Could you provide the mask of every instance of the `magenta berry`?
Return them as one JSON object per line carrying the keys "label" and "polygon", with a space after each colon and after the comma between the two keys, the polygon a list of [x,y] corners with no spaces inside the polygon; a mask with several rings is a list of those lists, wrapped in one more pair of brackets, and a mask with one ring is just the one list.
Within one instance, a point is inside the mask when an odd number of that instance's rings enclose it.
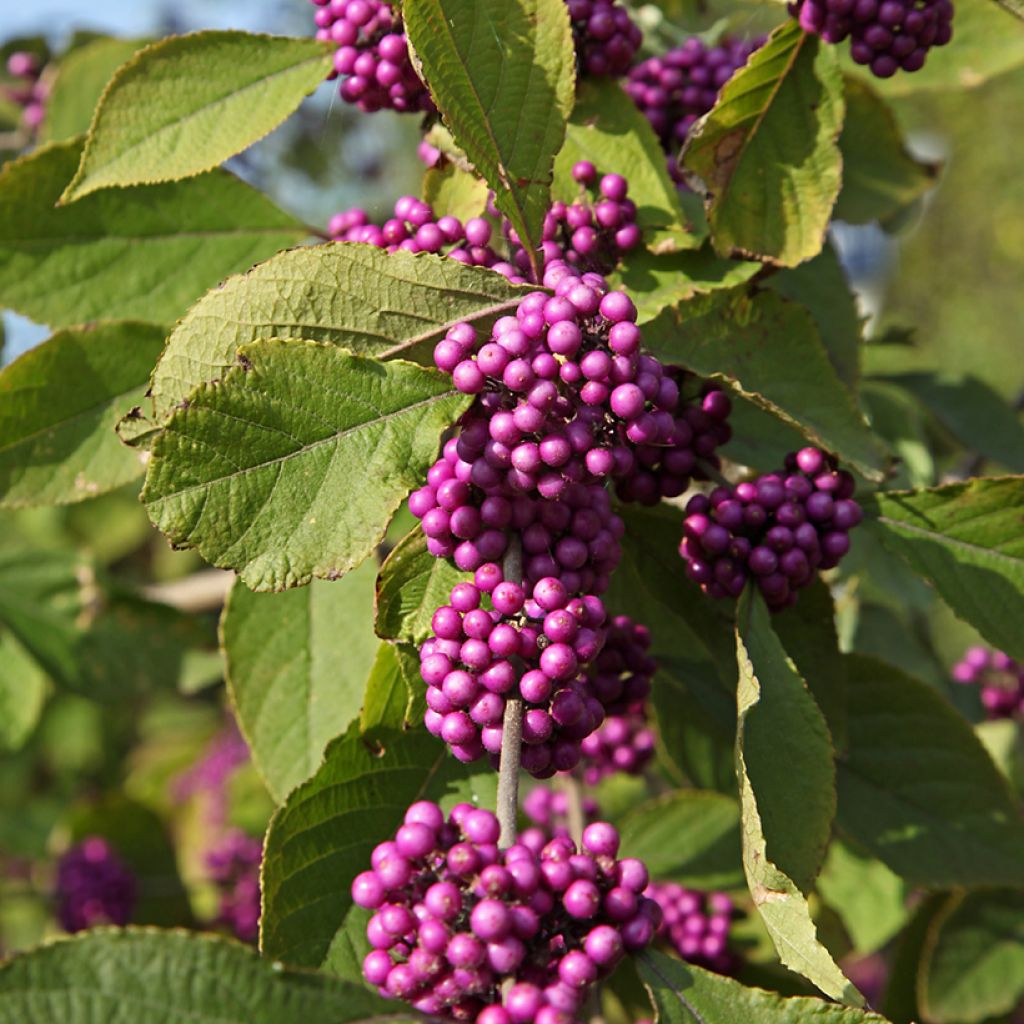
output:
{"label": "magenta berry", "polygon": [[954,667],[951,674],[954,681],[961,684],[978,686],[982,706],[989,719],[1024,717],[1024,666],[1002,652],[978,646],[967,649],[962,658]]}
{"label": "magenta berry", "polygon": [[659,905],[662,917],[656,933],[658,938],[673,948],[682,959],[721,974],[734,974],[740,965],[738,955],[727,946],[732,923],[740,914],[727,894],[718,892],[704,893],[686,888],[674,883],[652,883],[645,894]]}
{"label": "magenta berry", "polygon": [[65,852],[58,863],[56,885],[57,917],[64,930],[73,933],[103,924],[126,925],[130,920],[136,904],[137,886],[134,874],[106,840],[97,836],[89,836]]}

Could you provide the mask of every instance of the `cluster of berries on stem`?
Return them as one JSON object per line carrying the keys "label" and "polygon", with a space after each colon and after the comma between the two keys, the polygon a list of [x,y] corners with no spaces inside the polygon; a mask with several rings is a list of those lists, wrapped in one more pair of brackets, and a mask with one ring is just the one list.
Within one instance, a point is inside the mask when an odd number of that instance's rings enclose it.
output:
{"label": "cluster of berries on stem", "polygon": [[980,687],[980,699],[988,717],[992,719],[1024,717],[1024,666],[1003,652],[980,646],[973,646],[968,649],[952,671],[952,679],[959,684],[976,685]]}
{"label": "cluster of berries on stem", "polygon": [[242,941],[255,942],[258,937],[261,906],[260,869],[262,858],[262,842],[235,828],[207,852],[205,859],[208,876],[217,889],[219,896],[219,908],[215,923],[225,928]]}
{"label": "cluster of berries on stem", "polygon": [[817,571],[835,567],[849,549],[849,531],[860,523],[863,513],[853,497],[856,483],[850,473],[838,469],[835,458],[814,447],[787,455],[785,469],[731,486],[719,486],[708,495],[696,495],[688,501],[680,553],[686,562],[688,575],[713,597],[738,597],[749,580],[753,580],[771,609],[779,609],[795,603],[799,589],[811,583]]}
{"label": "cluster of berries on stem", "polygon": [[66,851],[58,861],[56,882],[57,918],[62,927],[70,934],[102,924],[125,925],[130,921],[137,901],[137,883],[134,874],[106,839],[98,836],[89,836]]}
{"label": "cluster of berries on stem", "polygon": [[602,76],[621,77],[627,73],[642,42],[642,32],[632,20],[627,9],[614,0],[567,0],[578,65],[582,74],[593,77]]}
{"label": "cluster of berries on stem", "polygon": [[662,911],[662,922],[658,931],[658,938],[669,945],[686,961],[721,974],[733,974],[738,966],[738,958],[728,945],[730,930],[739,912],[728,894],[721,892],[704,892],[687,888],[675,883],[653,882],[644,894],[657,902]]}
{"label": "cluster of berries on stem", "polygon": [[657,904],[643,895],[649,881],[645,865],[636,859],[616,859],[620,836],[610,824],[594,823],[585,828],[580,849],[567,837],[524,836],[504,850],[498,848],[499,824],[494,814],[461,803],[446,818],[436,804],[421,802],[411,806],[393,840],[380,844],[371,856],[372,869],[356,876],[351,889],[355,904],[375,911],[366,929],[372,949],[363,962],[364,976],[386,996],[404,999],[429,1017],[486,1024],[571,1024],[579,1018],[591,987],[611,971],[625,953],[640,950],[652,940],[662,920]]}
{"label": "cluster of berries on stem", "polygon": [[26,51],[17,51],[10,54],[7,60],[7,72],[14,82],[4,87],[2,93],[6,98],[20,108],[22,124],[28,134],[34,136],[40,127],[45,115],[45,106],[49,91],[47,84],[42,78],[43,65],[36,54]]}

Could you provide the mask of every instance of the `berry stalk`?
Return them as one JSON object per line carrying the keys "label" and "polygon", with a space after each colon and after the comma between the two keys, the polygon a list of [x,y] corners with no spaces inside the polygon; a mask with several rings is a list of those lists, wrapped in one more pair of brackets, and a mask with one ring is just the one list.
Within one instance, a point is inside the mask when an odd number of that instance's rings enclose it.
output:
{"label": "berry stalk", "polygon": [[[500,754],[496,807],[496,812],[500,827],[499,848],[506,849],[516,843],[517,833],[518,798],[521,762],[524,704],[521,698],[513,697],[506,701],[503,718],[503,736]],[[510,538],[508,550],[503,561],[503,573],[505,580],[520,585],[523,577],[521,540],[517,534]]]}

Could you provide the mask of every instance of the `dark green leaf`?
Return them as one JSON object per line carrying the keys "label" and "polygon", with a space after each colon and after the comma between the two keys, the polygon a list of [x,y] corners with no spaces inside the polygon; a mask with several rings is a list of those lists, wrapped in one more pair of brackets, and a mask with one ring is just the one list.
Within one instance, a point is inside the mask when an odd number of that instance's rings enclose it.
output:
{"label": "dark green leaf", "polygon": [[425,704],[425,685],[420,679],[418,653],[413,646],[401,644],[381,643],[367,680],[359,727],[364,733],[381,728],[399,729],[416,725],[421,721]]}

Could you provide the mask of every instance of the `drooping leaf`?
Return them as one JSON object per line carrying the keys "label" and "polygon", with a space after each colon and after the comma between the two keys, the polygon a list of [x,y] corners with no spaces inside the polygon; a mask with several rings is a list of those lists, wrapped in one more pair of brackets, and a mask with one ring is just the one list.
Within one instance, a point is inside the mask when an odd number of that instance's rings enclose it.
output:
{"label": "drooping leaf", "polygon": [[622,849],[620,856],[638,857],[645,862],[653,878],[703,889],[742,887],[744,883],[739,830],[739,809],[736,801],[719,793],[694,790],[684,790],[648,801],[636,807],[621,821]]}
{"label": "drooping leaf", "polygon": [[473,766],[460,765],[440,742],[422,731],[408,732],[382,731],[365,738],[355,727],[329,746],[319,772],[292,793],[273,818],[265,847],[263,875],[263,906],[261,946],[265,954],[299,966],[322,967],[333,974],[351,964],[345,930],[346,920],[355,908],[349,890],[355,875],[369,868],[371,852],[377,844],[392,837],[409,805],[419,799],[443,801],[445,806],[478,796],[484,806],[493,807],[495,773],[485,766],[476,766],[481,775],[473,775]]}
{"label": "drooping leaf", "polygon": [[130,1024],[143,1020],[156,1024],[175,1024],[187,1020],[193,1024],[349,1024],[371,1020],[385,1024],[414,1020],[412,1013],[403,1014],[400,1004],[383,1000],[360,987],[307,972],[296,972],[260,958],[255,951],[240,943],[210,935],[149,929],[98,929],[21,954],[0,965],[0,1024],[60,1021],[64,1024]]}
{"label": "drooping leaf", "polygon": [[434,557],[427,551],[426,538],[419,526],[398,543],[381,567],[376,592],[376,633],[382,638],[420,644],[431,635],[431,621],[436,608],[447,603],[452,586],[471,576],[459,570],[447,560]]}
{"label": "drooping leaf", "polygon": [[73,50],[62,57],[50,92],[46,99],[44,119],[40,129],[40,139],[42,143],[64,140],[88,131],[95,107],[109,80],[117,69],[146,44],[147,40],[101,37]]}
{"label": "drooping leaf", "polygon": [[283,121],[330,73],[333,47],[317,40],[255,35],[237,31],[208,31],[166,38],[145,48],[116,72],[103,94],[92,121],[78,170],[60,200],[70,204],[93,192],[106,188],[166,182],[190,177],[212,169],[266,135]]}
{"label": "drooping leaf", "polygon": [[380,643],[367,680],[359,726],[364,733],[381,728],[400,729],[416,725],[421,721],[425,707],[425,685],[419,677],[419,658],[416,649],[408,644]]}
{"label": "drooping leaf", "polygon": [[638,205],[636,221],[643,231],[645,246],[655,252],[670,253],[699,246],[707,227],[688,225],[675,186],[668,174],[662,149],[647,119],[613,78],[585,78],[579,83],[575,105],[567,128],[565,142],[555,162],[553,197],[569,203],[580,195],[580,186],[572,177],[572,168],[579,160],[591,161],[600,174],[619,173],[629,182],[629,197]]}
{"label": "drooping leaf", "polygon": [[360,714],[366,678],[376,656],[378,644],[372,630],[372,606],[376,561],[370,559],[338,581],[314,580],[309,586],[281,593],[257,594],[237,582],[226,604],[221,624],[221,639],[225,657],[227,681],[239,724],[270,792],[280,802],[288,792],[315,772],[327,743],[342,732]]}
{"label": "drooping leaf", "polygon": [[880,479],[885,459],[854,400],[833,369],[811,316],[798,306],[769,291],[751,295],[739,292],[700,297],[665,311],[644,327],[644,344],[666,362],[678,363],[701,375],[726,381],[744,396],[802,432],[809,440],[838,454],[870,479]]}
{"label": "drooping leaf", "polygon": [[1020,527],[1021,508],[1024,504],[1024,477],[983,478],[917,491],[878,493],[862,501],[866,514],[875,520],[886,548],[904,558],[914,570],[931,582],[956,614],[976,628],[990,643],[1014,657],[1024,658],[1024,635],[1018,627],[1024,616],[1024,534]]}
{"label": "drooping leaf", "polygon": [[253,590],[269,590],[304,584],[314,577],[335,578],[355,567],[377,546],[403,497],[422,481],[437,452],[440,433],[469,403],[442,374],[400,361],[385,363],[349,354],[331,345],[309,342],[263,341],[241,348],[240,363],[215,384],[201,386],[171,418],[153,448],[142,496],[151,518],[176,544],[197,548],[210,563],[235,569]]}
{"label": "drooping leaf", "polygon": [[640,974],[657,1009],[659,1024],[794,1024],[887,1024],[883,1017],[871,1012],[838,1005],[813,997],[803,996],[787,998],[777,993],[746,986],[737,981],[648,949],[637,958]]}
{"label": "drooping leaf", "polygon": [[452,324],[465,320],[484,330],[498,317],[512,312],[528,289],[511,284],[499,274],[427,254],[387,253],[371,246],[341,243],[285,252],[204,296],[174,330],[153,376],[152,389],[155,418],[160,423],[197,385],[219,377],[234,363],[239,346],[262,339],[304,339],[334,343],[361,355],[416,357],[430,352]]}
{"label": "drooping leaf", "polygon": [[68,207],[55,207],[61,191],[74,172],[82,148],[79,140],[47,146],[4,166],[0,176],[0,303],[38,322],[60,327],[100,320],[131,319],[171,324],[202,294],[225,277],[300,241],[308,231],[244,182],[221,170],[185,182],[132,188],[94,196]]}
{"label": "drooping leaf", "polygon": [[8,753],[20,749],[31,735],[41,716],[47,695],[48,682],[46,674],[37,662],[11,633],[5,632],[0,635],[0,662],[4,667],[0,675],[0,753]]}
{"label": "drooping leaf", "polygon": [[0,371],[0,506],[60,504],[85,500],[114,489],[143,474],[144,467],[137,455],[123,446],[113,430],[118,419],[143,397],[148,377],[164,343],[165,329],[145,323],[113,323],[59,332]]}
{"label": "drooping leaf", "polygon": [[562,0],[410,0],[402,5],[407,34],[433,98],[455,140],[495,193],[496,203],[530,251],[539,245],[543,218],[549,205],[554,159],[562,145],[574,98],[575,60],[568,11]]}
{"label": "drooping leaf", "polygon": [[691,128],[683,153],[684,168],[704,186],[712,240],[719,254],[758,257],[776,265],[793,266],[816,255],[823,247],[825,231],[840,187],[841,157],[837,143],[844,112],[842,82],[834,47],[820,44],[818,37],[802,31],[795,19],[782,24],[725,85],[712,111]]}
{"label": "drooping leaf", "polygon": [[908,882],[934,887],[1024,885],[1024,862],[1019,855],[1024,839],[1024,818],[1010,796],[1007,785],[969,725],[934,689],[883,663],[858,655],[848,655],[848,750],[837,764],[838,826]]}
{"label": "drooping leaf", "polygon": [[975,1024],[1010,1013],[1024,995],[1024,893],[1018,890],[995,890],[956,895],[931,925],[919,977],[921,1012],[936,1024]]}
{"label": "drooping leaf", "polygon": [[842,187],[834,213],[835,218],[854,224],[864,224],[876,221],[885,222],[899,214],[921,198],[933,185],[941,166],[916,160],[907,150],[894,114],[877,93],[860,79],[847,77],[845,81],[846,113],[839,144],[842,155]]}
{"label": "drooping leaf", "polygon": [[843,974],[818,936],[804,893],[808,891],[822,860],[835,806],[832,752],[825,720],[786,656],[768,621],[769,614],[763,600],[748,590],[740,602],[737,617],[737,655],[739,667],[736,757],[740,792],[744,870],[751,895],[783,964],[805,977],[829,997],[854,1005],[863,1005],[863,997]]}

